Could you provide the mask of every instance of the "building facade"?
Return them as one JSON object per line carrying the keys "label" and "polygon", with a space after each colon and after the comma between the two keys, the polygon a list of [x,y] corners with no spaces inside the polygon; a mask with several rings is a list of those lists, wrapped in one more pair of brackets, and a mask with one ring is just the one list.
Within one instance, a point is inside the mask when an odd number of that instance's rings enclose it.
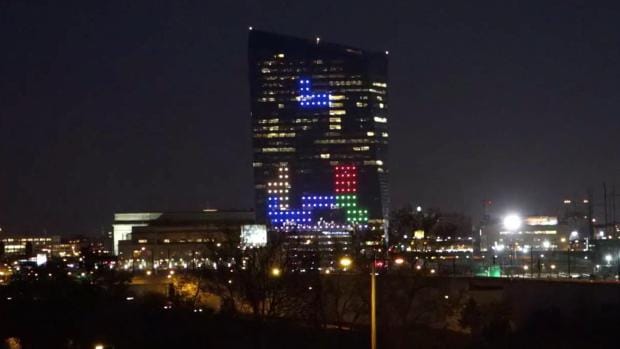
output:
{"label": "building facade", "polygon": [[[138,266],[145,268],[170,267],[188,267],[188,263],[203,263],[211,249],[225,247],[234,249],[242,248],[246,245],[259,245],[266,242],[266,229],[254,224],[254,213],[250,211],[226,211],[208,210],[210,211],[157,213],[119,213],[115,215],[115,228],[121,225],[123,233],[128,230],[123,239],[119,240],[117,246],[119,259],[130,267]],[[151,221],[144,219],[151,217]]]}
{"label": "building facade", "polygon": [[485,228],[481,246],[482,251],[502,251],[506,250],[527,251],[531,249],[542,251],[551,250],[567,250],[570,240],[577,240],[579,237],[568,225],[559,220],[557,216],[549,216],[533,216],[518,217],[514,227],[507,225],[505,220],[495,220]]}
{"label": "building facade", "polygon": [[273,230],[308,232],[338,235],[356,230],[377,230],[382,236],[387,224],[389,206],[387,152],[388,141],[387,54],[323,42],[318,39],[302,39],[250,29],[249,36],[249,74],[253,139],[253,156],[256,220],[265,223]]}

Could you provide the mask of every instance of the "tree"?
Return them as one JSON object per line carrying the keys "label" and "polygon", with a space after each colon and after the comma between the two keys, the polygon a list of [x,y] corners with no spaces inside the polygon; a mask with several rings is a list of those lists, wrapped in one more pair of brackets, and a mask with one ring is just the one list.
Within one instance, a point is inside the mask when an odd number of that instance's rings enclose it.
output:
{"label": "tree", "polygon": [[424,212],[419,212],[410,205],[407,205],[392,212],[390,216],[390,228],[389,232],[390,240],[390,244],[393,246],[400,244],[402,242],[405,235],[411,236],[416,230],[421,230],[425,232],[425,234],[431,234],[435,227],[441,214],[438,209],[429,209]]}

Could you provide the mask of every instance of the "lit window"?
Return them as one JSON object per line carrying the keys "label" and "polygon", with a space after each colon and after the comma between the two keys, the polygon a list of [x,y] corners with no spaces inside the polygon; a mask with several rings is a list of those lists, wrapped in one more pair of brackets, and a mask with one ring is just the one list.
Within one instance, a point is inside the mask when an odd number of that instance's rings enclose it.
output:
{"label": "lit window", "polygon": [[322,153],[324,154],[320,154],[320,157],[323,159],[328,159],[330,158],[330,154],[328,153]]}
{"label": "lit window", "polygon": [[270,147],[268,148],[262,148],[262,152],[266,152],[264,153],[271,152],[295,152],[295,148],[291,147],[282,147],[280,148]]}
{"label": "lit window", "polygon": [[330,130],[339,130],[341,129],[341,125],[334,124],[330,124],[329,127]]}
{"label": "lit window", "polygon": [[346,115],[346,110],[330,110],[329,114],[330,116],[333,115]]}
{"label": "lit window", "polygon": [[381,123],[385,123],[387,122],[387,118],[383,117],[375,116],[374,119],[375,122]]}
{"label": "lit window", "polygon": [[371,131],[368,131],[367,134],[367,136],[371,136],[371,137],[375,135],[375,132]]}
{"label": "lit window", "polygon": [[330,124],[332,122],[337,122],[335,123],[341,122],[341,118],[339,117],[330,117],[329,120]]}

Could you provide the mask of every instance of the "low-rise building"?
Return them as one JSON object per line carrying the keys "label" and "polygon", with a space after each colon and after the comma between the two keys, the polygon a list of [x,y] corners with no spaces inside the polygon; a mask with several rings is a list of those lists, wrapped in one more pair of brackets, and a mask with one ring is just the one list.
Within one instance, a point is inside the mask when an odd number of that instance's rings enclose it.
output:
{"label": "low-rise building", "polygon": [[119,213],[115,215],[114,232],[115,249],[119,258],[126,266],[144,268],[151,268],[160,266],[173,267],[192,267],[206,262],[208,258],[216,248],[238,248],[250,245],[260,245],[266,243],[266,230],[264,226],[254,224],[254,213],[250,211],[232,211],[207,210],[195,212],[143,213]]}

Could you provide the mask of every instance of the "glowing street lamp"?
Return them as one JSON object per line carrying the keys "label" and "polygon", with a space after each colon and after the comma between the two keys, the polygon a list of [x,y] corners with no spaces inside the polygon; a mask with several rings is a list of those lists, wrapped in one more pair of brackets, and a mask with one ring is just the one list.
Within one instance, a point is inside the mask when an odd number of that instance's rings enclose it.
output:
{"label": "glowing street lamp", "polygon": [[605,261],[607,262],[608,266],[612,260],[612,256],[609,254],[608,253],[605,257]]}
{"label": "glowing street lamp", "polygon": [[395,259],[394,262],[397,265],[402,265],[404,263],[404,259],[400,257],[399,257]]}
{"label": "glowing street lamp", "polygon": [[352,265],[352,260],[348,257],[342,257],[339,262],[340,264],[343,268],[347,268]]}
{"label": "glowing street lamp", "polygon": [[515,231],[521,227],[522,223],[522,219],[519,215],[515,214],[510,214],[503,218],[503,224],[506,229],[511,231]]}
{"label": "glowing street lamp", "polygon": [[281,274],[281,270],[279,268],[275,267],[271,269],[271,275],[274,277],[279,277]]}

